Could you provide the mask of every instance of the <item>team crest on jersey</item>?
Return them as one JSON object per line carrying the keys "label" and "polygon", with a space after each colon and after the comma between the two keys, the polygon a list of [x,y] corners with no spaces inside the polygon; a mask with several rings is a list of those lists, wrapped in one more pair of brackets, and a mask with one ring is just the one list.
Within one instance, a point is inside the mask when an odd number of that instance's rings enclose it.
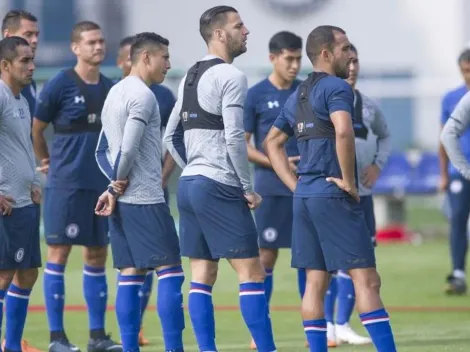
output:
{"label": "team crest on jersey", "polygon": [[278,235],[277,230],[271,227],[270,228],[266,228],[263,232],[263,238],[268,242],[273,242],[277,239]]}
{"label": "team crest on jersey", "polygon": [[305,129],[305,125],[304,122],[299,122],[301,123],[297,123],[297,127],[298,133],[303,133]]}
{"label": "team crest on jersey", "polygon": [[268,6],[272,9],[283,14],[289,14],[293,15],[304,14],[312,11],[325,3],[329,0],[265,0]]}
{"label": "team crest on jersey", "polygon": [[73,239],[77,237],[79,233],[80,232],[79,227],[77,224],[71,223],[66,228],[65,232],[67,237]]}
{"label": "team crest on jersey", "polygon": [[186,111],[185,110],[182,114],[182,118],[184,122],[187,122],[188,120],[188,112]]}
{"label": "team crest on jersey", "polygon": [[279,108],[280,106],[279,102],[276,100],[274,101],[268,101],[268,108],[271,109],[275,108]]}
{"label": "team crest on jersey", "polygon": [[19,263],[22,262],[22,261],[24,257],[24,250],[23,248],[19,248],[15,254],[15,261]]}
{"label": "team crest on jersey", "polygon": [[88,123],[96,123],[97,119],[97,115],[93,113],[92,113],[88,115]]}

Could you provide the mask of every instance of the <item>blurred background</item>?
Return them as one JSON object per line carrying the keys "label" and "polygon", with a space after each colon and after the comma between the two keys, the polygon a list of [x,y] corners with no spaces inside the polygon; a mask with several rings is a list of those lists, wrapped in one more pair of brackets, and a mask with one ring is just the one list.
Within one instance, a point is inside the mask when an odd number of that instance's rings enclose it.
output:
{"label": "blurred background", "polygon": [[[227,0],[222,3],[236,7],[249,30],[248,51],[233,63],[247,74],[250,86],[266,77],[271,70],[268,54],[268,40],[278,31],[289,30],[305,38],[317,25],[328,24],[342,27],[359,52],[361,67],[358,89],[377,101],[384,113],[392,134],[393,154],[376,187],[376,213],[381,236],[377,254],[384,281],[384,299],[390,306],[401,351],[469,351],[468,327],[470,304],[467,298],[448,298],[442,294],[441,287],[450,268],[447,243],[448,225],[443,210],[444,195],[438,193],[439,169],[437,155],[439,138],[441,97],[449,90],[463,84],[456,60],[470,42],[470,0]],[[186,70],[205,55],[206,48],[198,30],[200,15],[208,8],[222,4],[216,0],[0,0],[0,12],[3,16],[9,9],[26,9],[38,17],[41,34],[36,59],[37,69],[35,75],[39,91],[43,83],[63,68],[74,66],[75,60],[69,48],[70,34],[73,24],[81,20],[93,20],[103,27],[107,43],[107,56],[102,71],[111,78],[120,78],[120,72],[115,66],[118,44],[123,37],[143,31],[154,31],[169,39],[172,68],[164,83],[174,92]],[[277,276],[273,304],[291,304],[294,312],[273,309],[274,328],[279,340],[279,351],[304,351],[292,343],[303,346],[301,331],[284,328],[285,323],[295,327],[299,322],[296,306],[298,302],[293,274],[289,269],[289,254],[285,253],[278,266],[284,266],[283,272]],[[225,350],[246,351],[249,339],[238,314],[228,312],[217,315],[222,324],[217,331],[223,335]],[[220,293],[215,304],[237,304],[235,275],[221,275]],[[45,333],[44,318],[34,315],[26,333],[40,347],[46,348],[47,344],[33,332]],[[72,270],[68,275],[81,281],[80,254],[70,258]],[[172,213],[178,219],[174,196],[179,170],[175,171],[170,185]],[[147,335],[155,345],[145,350],[158,350],[162,339],[156,331]],[[70,293],[67,303],[84,302],[79,291]],[[304,55],[301,78],[306,76],[312,68]],[[85,321],[71,335],[86,335]],[[44,303],[38,288],[33,302],[39,307]],[[371,347],[341,348],[345,351],[373,351]],[[153,313],[145,319],[152,319],[152,331],[159,325]],[[84,313],[70,312],[74,319],[85,319]],[[393,238],[399,243],[380,245]],[[229,333],[230,328],[239,329],[237,334]],[[113,315],[110,324],[116,330],[115,320]],[[198,350],[190,346],[188,351]]]}

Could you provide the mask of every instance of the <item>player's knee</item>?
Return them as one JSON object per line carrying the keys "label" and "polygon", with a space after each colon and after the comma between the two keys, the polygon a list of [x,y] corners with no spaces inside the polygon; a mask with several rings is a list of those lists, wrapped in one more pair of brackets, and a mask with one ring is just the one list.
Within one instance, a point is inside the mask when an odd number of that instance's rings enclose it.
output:
{"label": "player's knee", "polygon": [[356,290],[365,290],[370,291],[379,292],[381,287],[381,280],[379,275],[375,268],[369,268],[365,269],[355,269],[348,271],[354,283]]}
{"label": "player's knee", "polygon": [[211,286],[213,286],[216,281],[218,272],[218,263],[216,262],[204,260],[196,259],[191,259],[191,268],[192,276],[191,281]]}
{"label": "player's knee", "polygon": [[68,258],[71,251],[71,246],[69,245],[49,245],[48,248],[47,257],[48,262],[56,264],[66,265],[67,263]]}
{"label": "player's knee", "polygon": [[25,289],[31,289],[34,285],[37,280],[39,273],[39,272],[38,268],[30,268],[32,269],[18,270],[16,273],[13,279],[13,283],[20,288]]}
{"label": "player's knee", "polygon": [[273,269],[277,260],[278,254],[278,249],[272,248],[260,248],[260,258],[262,266],[266,269]]}
{"label": "player's knee", "polygon": [[255,258],[239,259],[234,259],[230,261],[232,266],[238,274],[239,281],[240,283],[249,282],[264,282],[266,275],[265,268],[261,264],[260,258],[259,257]]}
{"label": "player's knee", "polygon": [[9,286],[13,279],[15,272],[15,270],[0,270],[0,290],[4,290],[8,289]]}
{"label": "player's knee", "polygon": [[148,271],[144,269],[130,268],[121,268],[119,269],[121,277],[122,276],[126,276],[141,275],[145,275],[147,272]]}
{"label": "player's knee", "polygon": [[107,246],[103,246],[105,247],[85,247],[83,251],[84,260],[87,265],[95,267],[104,267],[106,262],[107,256],[107,250],[108,250]]}

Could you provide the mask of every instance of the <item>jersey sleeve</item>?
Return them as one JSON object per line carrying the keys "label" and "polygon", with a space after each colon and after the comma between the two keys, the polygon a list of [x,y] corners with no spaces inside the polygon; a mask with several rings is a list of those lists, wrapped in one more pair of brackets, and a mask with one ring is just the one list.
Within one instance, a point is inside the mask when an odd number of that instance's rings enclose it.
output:
{"label": "jersey sleeve", "polygon": [[329,115],[335,112],[340,111],[344,111],[348,112],[353,117],[354,101],[354,94],[349,84],[344,81],[340,79],[335,77],[335,79],[328,80],[326,88],[327,108]]}
{"label": "jersey sleeve", "polygon": [[244,126],[245,132],[250,133],[254,133],[254,132],[256,128],[256,99],[255,92],[253,89],[249,89],[251,90],[248,90],[247,97],[244,106]]}
{"label": "jersey sleeve", "polygon": [[441,125],[444,125],[446,123],[450,116],[451,112],[449,108],[448,97],[447,93],[442,99],[441,102],[441,110],[440,121]]}
{"label": "jersey sleeve", "polygon": [[285,133],[289,136],[294,136],[295,116],[295,109],[297,93],[293,93],[289,97],[280,113],[274,122],[273,126],[279,129]]}
{"label": "jersey sleeve", "polygon": [[59,103],[61,98],[63,85],[63,79],[56,77],[46,83],[41,91],[35,108],[34,117],[46,123],[50,123],[53,122],[57,114],[59,107]]}

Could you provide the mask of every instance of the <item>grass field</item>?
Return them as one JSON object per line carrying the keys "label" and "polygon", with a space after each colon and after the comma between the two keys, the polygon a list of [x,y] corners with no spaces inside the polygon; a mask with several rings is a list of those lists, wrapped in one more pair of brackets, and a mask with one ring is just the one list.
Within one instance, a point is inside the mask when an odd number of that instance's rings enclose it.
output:
{"label": "grass field", "polygon": [[[390,313],[399,351],[407,352],[470,351],[470,301],[468,296],[458,297],[447,297],[442,292],[445,277],[449,270],[448,244],[443,237],[446,227],[445,221],[436,206],[429,202],[416,200],[407,211],[409,228],[424,234],[424,241],[419,247],[408,244],[380,245],[377,249],[378,266],[383,280],[383,299]],[[295,272],[290,267],[290,253],[283,250],[275,272],[271,314],[278,352],[306,351],[299,309],[299,301]],[[216,309],[217,338],[219,351],[248,351],[249,335],[238,309],[238,286],[236,276],[227,263],[221,262],[218,282],[215,287],[213,298]],[[80,248],[75,248],[70,258],[66,273],[66,329],[70,340],[85,351],[88,338],[88,322],[82,294],[82,266]],[[34,346],[47,351],[49,336],[42,292],[42,277],[33,291],[24,337]],[[142,351],[163,351],[159,322],[155,310],[155,295],[153,295],[145,319],[145,335],[152,343]],[[116,291],[116,274],[108,260],[109,308],[107,319],[107,329],[119,340],[119,333],[113,308]],[[186,318],[185,343],[187,352],[198,352],[188,315]],[[375,351],[371,346],[352,347],[344,345],[335,349],[339,351]],[[187,275],[183,290],[187,302],[188,285],[190,280],[187,260],[183,263]],[[355,314],[351,324],[362,333],[366,333]]]}

